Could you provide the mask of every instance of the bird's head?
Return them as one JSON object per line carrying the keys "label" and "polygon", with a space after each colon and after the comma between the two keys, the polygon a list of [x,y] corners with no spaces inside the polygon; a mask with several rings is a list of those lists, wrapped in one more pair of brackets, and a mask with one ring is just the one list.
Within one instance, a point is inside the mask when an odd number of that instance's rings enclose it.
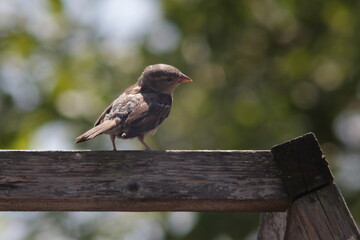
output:
{"label": "bird's head", "polygon": [[159,92],[167,94],[171,94],[173,91],[180,83],[193,81],[189,77],[182,73],[176,68],[172,66],[165,64],[154,64],[156,65],[151,65],[145,68],[143,72],[138,81],[139,86],[145,89],[151,89],[152,91]]}

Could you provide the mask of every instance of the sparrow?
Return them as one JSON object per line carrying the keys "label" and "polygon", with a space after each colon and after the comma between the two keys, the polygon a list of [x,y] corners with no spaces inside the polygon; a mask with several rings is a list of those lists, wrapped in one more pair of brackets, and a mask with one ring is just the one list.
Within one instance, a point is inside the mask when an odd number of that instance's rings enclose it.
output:
{"label": "sparrow", "polygon": [[92,128],[75,139],[77,144],[91,139],[102,134],[109,134],[114,151],[116,151],[115,141],[116,137],[122,139],[136,138],[142,143],[146,150],[151,150],[144,140],[145,136],[155,134],[159,126],[169,115],[173,100],[173,92],[180,83],[189,82],[193,80],[171,65],[163,64],[154,64],[146,67],[135,84],[126,89],[123,93],[108,106],[96,121],[93,128]]}

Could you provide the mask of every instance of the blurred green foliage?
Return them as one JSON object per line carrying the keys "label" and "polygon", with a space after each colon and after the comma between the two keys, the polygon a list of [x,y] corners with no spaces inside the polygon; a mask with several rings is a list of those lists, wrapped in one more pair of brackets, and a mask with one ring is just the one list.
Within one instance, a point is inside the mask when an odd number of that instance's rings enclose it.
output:
{"label": "blurred green foliage", "polygon": [[[35,1],[31,4],[19,1],[0,1],[0,149],[88,148],[95,149],[110,149],[109,140],[103,137],[78,146],[73,145],[74,138],[88,128],[107,105],[123,90],[134,83],[146,65],[163,62],[176,66],[193,79],[194,83],[181,85],[175,92],[175,100],[171,115],[164,123],[155,136],[147,140],[154,149],[268,149],[277,144],[311,131],[316,134],[334,171],[356,221],[360,222],[360,193],[358,172],[360,168],[360,87],[359,82],[360,42],[360,3],[356,1],[310,1],[276,0],[256,1],[154,0],[149,2],[159,9],[158,18],[133,38],[127,39],[112,37],[121,32],[103,33],[98,20],[106,16],[100,14],[92,16],[99,3],[95,1],[80,1],[84,10],[74,14],[69,0]],[[183,236],[173,236],[162,223],[165,239],[243,239],[257,230],[257,214],[204,213],[199,215],[193,230]],[[93,231],[74,230],[76,235],[68,235],[68,239],[96,239],[98,222],[93,221]],[[50,217],[56,226],[64,225],[67,214],[49,214],[37,217],[39,222]],[[37,239],[37,233],[41,227],[35,225],[26,239]],[[142,148],[137,143],[120,141],[119,145],[129,148]],[[127,15],[120,9],[114,9],[115,13]],[[116,239],[110,235],[101,235],[105,239]],[[166,215],[160,215],[159,219],[166,221]]]}

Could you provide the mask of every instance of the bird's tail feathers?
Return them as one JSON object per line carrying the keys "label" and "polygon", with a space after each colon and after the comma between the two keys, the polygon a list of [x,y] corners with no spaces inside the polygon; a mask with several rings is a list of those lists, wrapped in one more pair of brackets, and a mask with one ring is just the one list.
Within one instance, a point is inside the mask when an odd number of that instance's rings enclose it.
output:
{"label": "bird's tail feathers", "polygon": [[78,143],[86,141],[95,137],[103,133],[104,133],[117,125],[117,121],[115,120],[107,120],[92,128],[86,132],[75,139],[75,143]]}

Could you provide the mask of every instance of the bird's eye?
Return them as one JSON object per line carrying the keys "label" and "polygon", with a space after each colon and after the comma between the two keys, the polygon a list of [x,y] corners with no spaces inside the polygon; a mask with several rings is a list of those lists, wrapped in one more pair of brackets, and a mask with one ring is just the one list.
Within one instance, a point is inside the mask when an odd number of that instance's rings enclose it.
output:
{"label": "bird's eye", "polygon": [[167,82],[172,82],[174,80],[171,78],[165,78],[164,80]]}

